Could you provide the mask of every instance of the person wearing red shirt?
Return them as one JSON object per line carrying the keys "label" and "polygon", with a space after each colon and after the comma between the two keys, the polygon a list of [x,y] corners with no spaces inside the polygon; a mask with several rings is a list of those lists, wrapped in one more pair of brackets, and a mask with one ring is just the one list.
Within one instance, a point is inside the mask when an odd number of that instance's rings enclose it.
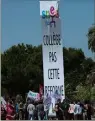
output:
{"label": "person wearing red shirt", "polygon": [[6,116],[6,120],[14,120],[15,118],[15,109],[11,100],[7,102],[9,103],[6,105],[6,109],[7,115]]}

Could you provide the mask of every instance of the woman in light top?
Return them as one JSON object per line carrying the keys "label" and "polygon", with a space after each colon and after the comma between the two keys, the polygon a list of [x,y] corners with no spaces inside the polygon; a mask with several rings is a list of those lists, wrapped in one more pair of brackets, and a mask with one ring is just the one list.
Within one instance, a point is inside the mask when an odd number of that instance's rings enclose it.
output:
{"label": "woman in light top", "polygon": [[74,120],[74,106],[73,102],[71,102],[69,108],[68,112],[69,114],[69,120]]}

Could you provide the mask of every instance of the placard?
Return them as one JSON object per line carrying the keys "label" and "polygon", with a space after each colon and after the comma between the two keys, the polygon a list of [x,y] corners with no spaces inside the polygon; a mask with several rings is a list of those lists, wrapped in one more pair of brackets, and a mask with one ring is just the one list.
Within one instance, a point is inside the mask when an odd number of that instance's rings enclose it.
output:
{"label": "placard", "polygon": [[40,98],[39,93],[34,92],[30,91],[29,91],[27,95],[27,97],[35,100],[39,100]]}
{"label": "placard", "polygon": [[[65,98],[64,85],[64,77],[63,60],[63,49],[62,44],[61,27],[61,21],[59,17],[58,8],[58,2],[56,1],[41,1],[40,4],[40,11],[42,26],[43,41],[42,45],[43,49],[43,62],[44,80],[44,94],[45,100],[50,97],[51,97],[51,105],[49,107],[49,115],[55,116],[56,114],[53,110],[55,104],[59,98],[62,100]],[[47,106],[48,104],[48,102],[46,101],[43,102],[47,102]],[[49,99],[49,103],[50,105],[50,101]],[[43,104],[46,105],[46,103]],[[44,8],[44,13],[43,11]]]}

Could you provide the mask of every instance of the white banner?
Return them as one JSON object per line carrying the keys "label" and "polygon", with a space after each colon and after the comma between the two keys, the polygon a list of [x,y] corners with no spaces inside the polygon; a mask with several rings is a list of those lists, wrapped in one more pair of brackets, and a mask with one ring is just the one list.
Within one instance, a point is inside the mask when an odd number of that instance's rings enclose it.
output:
{"label": "white banner", "polygon": [[58,10],[58,2],[56,1],[40,1],[40,16],[44,16],[43,15],[45,16],[57,14]]}
{"label": "white banner", "polygon": [[40,99],[39,95],[40,94],[35,92],[29,91],[27,95],[27,97],[35,100],[39,100]]}
{"label": "white banner", "polygon": [[[65,97],[64,88],[64,77],[63,60],[63,49],[62,44],[61,27],[61,21],[59,17],[59,13],[51,15],[51,14],[52,13],[56,13],[55,11],[57,10],[58,13],[58,7],[56,8],[58,5],[57,1],[40,1],[40,11],[42,26],[43,42],[42,47],[43,45],[43,61],[44,79],[44,96],[45,98],[44,103],[45,107],[48,107],[49,109],[49,115],[53,115],[53,116],[57,115],[53,112],[53,109],[57,100],[60,98],[62,101]],[[53,12],[51,12],[50,11],[50,14],[41,14],[43,10],[47,11],[51,9],[51,6],[53,11]],[[42,10],[42,6],[44,6],[43,8]],[[49,107],[47,106],[48,104],[49,106]]]}

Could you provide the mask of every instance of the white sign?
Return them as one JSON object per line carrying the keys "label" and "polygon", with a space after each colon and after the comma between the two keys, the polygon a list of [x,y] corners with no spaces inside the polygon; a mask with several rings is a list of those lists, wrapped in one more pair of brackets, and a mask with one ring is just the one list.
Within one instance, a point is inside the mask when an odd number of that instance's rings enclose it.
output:
{"label": "white sign", "polygon": [[27,97],[35,100],[39,100],[39,93],[34,92],[30,91],[29,90]]}
{"label": "white sign", "polygon": [[[60,98],[63,99],[65,98],[64,85],[64,77],[63,60],[63,52],[61,32],[61,21],[59,17],[56,15],[60,15],[58,13],[53,16],[51,14],[42,15],[41,13],[42,7],[40,10],[41,19],[42,25],[43,42],[42,47],[43,45],[43,62],[44,78],[44,97],[46,97],[46,95],[50,96],[52,99],[49,112],[49,115],[56,115],[53,111],[54,105],[55,107],[56,100],[58,97],[62,97]],[[40,3],[40,7],[44,5],[43,2],[44,2],[45,4],[44,9],[47,10],[47,12],[50,8],[50,6],[55,6],[55,3],[57,7],[58,5],[57,1],[48,1],[47,3],[44,1],[43,1],[41,2]],[[55,8],[51,9],[54,10],[55,10]],[[47,6],[46,9],[45,8],[45,6]],[[54,13],[54,12],[55,11],[51,12]],[[48,17],[46,16],[48,15]]]}
{"label": "white sign", "polygon": [[56,13],[58,10],[58,2],[56,1],[40,1],[40,16],[43,16],[43,14],[48,15],[52,15],[56,14]]}

